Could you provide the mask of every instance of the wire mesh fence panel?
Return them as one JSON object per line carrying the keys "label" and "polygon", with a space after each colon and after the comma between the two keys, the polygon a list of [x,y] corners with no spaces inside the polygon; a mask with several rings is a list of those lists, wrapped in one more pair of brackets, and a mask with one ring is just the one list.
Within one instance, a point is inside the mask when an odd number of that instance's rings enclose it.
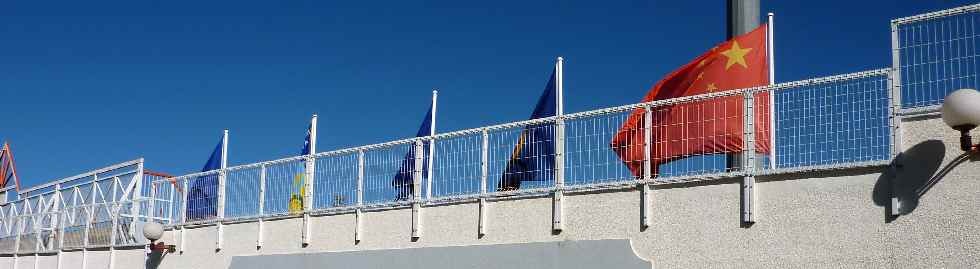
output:
{"label": "wire mesh fence panel", "polygon": [[488,192],[521,190],[553,187],[555,180],[555,122],[550,122],[542,123],[488,131],[488,169],[487,188]]}
{"label": "wire mesh fence panel", "polygon": [[138,203],[130,201],[116,202],[117,212],[115,218],[114,239],[113,245],[128,245],[143,244],[148,243],[142,235],[141,225],[137,225],[137,215],[135,211]]}
{"label": "wire mesh fence panel", "polygon": [[58,211],[60,210],[57,192],[52,191],[52,192],[43,194],[39,196],[39,200],[40,204],[36,216],[36,228],[38,244],[37,249],[39,251],[51,251],[57,249],[57,235],[54,231],[58,228],[57,223]]}
{"label": "wire mesh fence panel", "polygon": [[61,212],[61,220],[64,247],[71,248],[83,247],[85,243],[84,241],[85,227],[90,217],[88,208],[87,207],[90,201],[92,186],[90,183],[84,185],[76,186],[62,191],[62,197],[66,202],[66,206]]}
{"label": "wire mesh fence panel", "polygon": [[754,131],[754,138],[757,142],[756,149],[754,157],[756,170],[762,170],[769,169],[774,167],[775,146],[774,131],[775,119],[773,114],[776,110],[775,103],[775,94],[770,90],[762,91],[750,93],[753,95],[753,109],[754,113],[752,116]]}
{"label": "wire mesh fence panel", "polygon": [[0,204],[0,253],[8,254],[14,252],[16,243],[17,233],[16,235],[17,213],[16,206],[12,203],[6,203],[4,204]]}
{"label": "wire mesh fence panel", "polygon": [[[570,185],[579,185],[631,180],[636,177],[628,167],[641,167],[643,163],[644,132],[642,122],[638,125],[625,124],[633,110],[628,110],[577,117],[566,120],[564,129],[565,139],[565,184]],[[631,158],[622,158],[616,152],[639,152],[639,159]],[[628,135],[613,143],[618,133],[639,133],[638,140]],[[643,113],[644,109],[638,108],[636,113]]]}
{"label": "wire mesh fence panel", "polygon": [[260,179],[262,171],[262,166],[251,166],[246,168],[230,169],[227,172],[225,187],[225,206],[224,213],[226,218],[231,218],[254,217],[259,215],[259,210],[258,200],[260,189]]}
{"label": "wire mesh fence panel", "polygon": [[130,243],[131,245],[132,241],[130,230],[132,228],[133,218],[133,213],[135,209],[135,204],[127,201],[128,202],[116,202],[111,205],[115,208],[111,211],[113,215],[111,218],[115,221],[114,226],[110,240],[113,245],[120,245]]}
{"label": "wire mesh fence panel", "polygon": [[318,156],[315,161],[314,192],[313,207],[317,209],[322,209],[336,207],[350,206],[356,204],[356,196],[359,165],[359,156],[357,152],[345,154],[326,156]]}
{"label": "wire mesh fence panel", "polygon": [[776,168],[843,164],[862,161],[885,160],[889,159],[890,145],[888,82],[887,75],[882,72],[877,75],[853,78],[845,78],[818,83],[806,84],[775,91],[776,110],[775,114],[776,128]]}
{"label": "wire mesh fence panel", "polygon": [[19,237],[18,242],[18,253],[30,253],[37,250],[37,241],[35,225],[36,225],[37,197],[22,200],[22,201],[19,207],[21,211],[18,217],[18,231]]}
{"label": "wire mesh fence panel", "polygon": [[113,195],[115,192],[115,180],[111,178],[98,180],[94,182],[94,193],[90,203],[92,219],[90,224],[88,242],[88,246],[109,246],[111,242],[112,212]]}
{"label": "wire mesh fence panel", "polygon": [[[150,217],[151,213],[154,217],[158,216],[156,210],[156,201],[153,199],[156,186],[152,183],[159,178],[147,174],[144,172],[138,171],[132,175],[133,180],[138,180],[138,184],[134,185],[132,190],[128,190],[131,194],[125,194],[125,188],[120,188],[124,190],[123,195],[131,195],[129,196],[120,196],[120,200],[124,199],[128,199],[133,203],[132,207],[133,221],[137,223],[143,223],[151,220]],[[161,221],[153,220],[157,222]]]}
{"label": "wire mesh fence panel", "polygon": [[[705,174],[731,172],[740,170],[739,160],[744,149],[744,140],[743,125],[744,119],[743,96],[735,95],[651,107],[649,124],[651,135],[650,155],[652,175],[658,178],[664,178]],[[642,160],[642,150],[638,150],[625,154],[620,154],[630,161],[630,170],[637,176],[642,175],[642,168],[636,160]],[[634,124],[645,119],[635,110],[628,121]],[[630,137],[632,141],[641,141],[640,135],[631,132],[628,136],[618,136],[618,138]]]}
{"label": "wire mesh fence panel", "polygon": [[186,222],[187,205],[188,191],[190,187],[190,180],[186,177],[177,177],[172,180],[177,184],[172,188],[175,188],[174,198],[170,200],[174,203],[170,210],[173,214],[170,218],[174,223],[182,223]]}
{"label": "wire mesh fence panel", "polygon": [[901,78],[902,107],[907,108],[921,107],[940,104],[947,93],[963,88],[977,88],[980,84],[977,72],[980,64],[980,51],[977,47],[980,42],[980,29],[976,24],[980,16],[980,4],[939,12],[944,14],[936,16],[929,16],[912,19],[899,19],[895,21],[897,40],[893,40],[893,46],[898,50]]}
{"label": "wire mesh fence panel", "polygon": [[364,150],[364,167],[363,200],[364,204],[377,204],[411,200],[414,194],[413,178],[417,159],[423,159],[421,152],[416,154],[414,143],[402,143],[379,148]]}
{"label": "wire mesh fence panel", "polygon": [[434,147],[434,160],[431,164],[433,179],[423,182],[423,189],[433,197],[457,196],[480,193],[480,187],[482,174],[481,165],[483,137],[481,133],[465,135],[435,140]]}
{"label": "wire mesh fence panel", "polygon": [[276,215],[287,214],[298,214],[303,211],[303,207],[305,187],[305,159],[292,159],[294,160],[284,161],[266,165],[264,203],[264,213]]}
{"label": "wire mesh fence panel", "polygon": [[93,218],[89,228],[88,243],[89,246],[109,246],[111,242],[112,226],[111,212],[112,208],[111,202],[98,202],[92,205],[92,211]]}
{"label": "wire mesh fence panel", "polygon": [[171,224],[179,220],[179,213],[176,211],[180,210],[179,203],[183,196],[181,181],[171,177],[157,179],[150,184],[153,189],[151,199],[149,203],[149,212],[145,212],[147,217],[152,217],[156,222],[164,224]]}
{"label": "wire mesh fence panel", "polygon": [[5,237],[0,237],[0,253],[5,254],[10,254],[14,253],[15,249],[16,240],[16,236],[3,236]]}
{"label": "wire mesh fence panel", "polygon": [[19,225],[20,235],[18,240],[17,249],[17,253],[32,253],[37,251],[37,242],[36,231],[34,225],[34,220],[33,216],[19,216]]}
{"label": "wire mesh fence panel", "polygon": [[186,201],[186,217],[187,221],[191,222],[212,220],[217,218],[218,194],[219,174],[217,170],[212,172],[203,174],[188,178],[188,190]]}
{"label": "wire mesh fence panel", "polygon": [[61,248],[60,241],[62,234],[60,231],[59,221],[60,213],[56,212],[50,212],[41,215],[39,219],[39,242],[38,251],[55,251]]}

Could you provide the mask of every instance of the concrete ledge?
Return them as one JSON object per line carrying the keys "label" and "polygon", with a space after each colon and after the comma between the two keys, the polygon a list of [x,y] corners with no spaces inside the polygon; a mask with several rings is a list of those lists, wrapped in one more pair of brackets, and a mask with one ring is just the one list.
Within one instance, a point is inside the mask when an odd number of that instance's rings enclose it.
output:
{"label": "concrete ledge", "polygon": [[563,269],[586,268],[651,268],[651,264],[637,257],[628,240],[594,240],[590,241],[566,241],[513,244],[444,247],[317,253],[241,256],[233,257],[230,268],[236,269],[301,268],[395,268],[408,269],[451,268],[494,268]]}

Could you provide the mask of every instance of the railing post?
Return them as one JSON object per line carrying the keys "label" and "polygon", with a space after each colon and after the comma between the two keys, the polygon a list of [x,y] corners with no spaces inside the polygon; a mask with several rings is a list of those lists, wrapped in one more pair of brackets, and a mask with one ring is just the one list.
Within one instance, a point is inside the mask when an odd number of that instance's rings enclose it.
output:
{"label": "railing post", "polygon": [[743,172],[742,197],[742,223],[744,227],[750,226],[755,222],[756,210],[756,202],[757,198],[755,184],[755,175],[756,151],[754,113],[754,91],[745,91],[743,94],[743,148],[743,158],[742,168]]}
{"label": "railing post", "polygon": [[118,203],[118,199],[116,195],[120,184],[119,177],[117,176],[112,178],[112,184],[111,203],[112,205],[110,213],[110,218],[112,218],[112,230],[110,233],[110,240],[109,253],[108,268],[113,269],[114,267],[115,252],[114,250],[116,245],[118,226],[118,222],[120,207]]}
{"label": "railing post", "polygon": [[423,144],[421,139],[414,141],[414,169],[413,176],[412,221],[411,238],[419,238],[421,235],[421,196],[421,190],[422,170],[423,166],[422,162],[425,154],[421,154],[424,149]]}
{"label": "railing post", "polygon": [[478,236],[482,236],[486,234],[486,226],[487,204],[486,198],[487,194],[488,166],[489,156],[488,152],[489,140],[488,130],[484,127],[482,130],[481,159],[481,173],[479,207],[478,232]]}
{"label": "railing post", "polygon": [[172,186],[169,189],[169,193],[167,203],[167,224],[172,224],[175,222],[173,218],[173,214],[175,209],[175,190],[177,187],[177,182],[172,182]]}
{"label": "railing post", "polygon": [[[144,199],[143,195],[144,165],[142,157],[137,164],[137,171],[133,178],[134,182],[131,192],[132,198],[130,201],[131,210],[129,213],[133,216],[129,226],[129,236],[135,238],[142,238],[142,236],[136,234],[136,225],[141,217],[141,213],[142,203]],[[152,213],[153,209],[153,200],[156,197],[151,194],[148,206],[150,206],[147,210]],[[154,221],[151,217],[145,221]],[[120,197],[124,200],[125,200],[125,197]],[[149,214],[148,214],[148,216],[154,216]]]}
{"label": "railing post", "polygon": [[[901,119],[898,115],[901,109],[901,93],[902,89],[901,74],[901,56],[898,23],[893,21],[891,27],[892,69],[891,67],[888,78],[889,98],[889,129],[891,133],[889,136],[890,149],[890,155],[891,159],[895,160],[903,150],[901,138],[902,132],[901,127]],[[901,202],[895,194],[890,199],[891,206],[889,212],[893,217],[901,214]],[[895,189],[894,185],[892,193],[898,193]],[[895,170],[895,167],[890,168]]]}
{"label": "railing post", "polygon": [[564,148],[565,144],[564,139],[564,121],[563,117],[559,116],[556,122],[555,127],[556,142],[555,143],[555,186],[553,206],[553,230],[559,232],[563,230],[563,222],[564,218],[563,209],[563,195],[565,182],[564,173],[565,164],[564,163]]}
{"label": "railing post", "polygon": [[63,258],[64,241],[65,233],[65,221],[68,219],[66,215],[68,206],[66,205],[62,196],[61,185],[57,183],[55,192],[59,198],[58,205],[63,205],[56,214],[57,218],[55,231],[58,238],[57,249],[57,259],[56,268],[62,268]]}
{"label": "railing post", "polygon": [[179,252],[183,253],[185,249],[186,235],[186,229],[185,225],[187,220],[188,198],[189,189],[188,188],[188,183],[189,179],[185,178],[181,179],[182,183],[183,192],[181,200],[180,222],[180,229]]}
{"label": "railing post", "polygon": [[111,204],[109,217],[111,218],[112,226],[110,234],[110,248],[116,244],[116,232],[118,228],[118,207],[116,194],[118,191],[118,183],[119,181],[118,176],[111,179]]}
{"label": "railing post", "polygon": [[61,184],[56,184],[54,194],[57,198],[56,202],[54,206],[58,206],[53,214],[54,218],[52,221],[53,234],[58,237],[57,239],[58,261],[60,266],[61,249],[63,248],[64,231],[64,227],[63,222],[64,218],[62,218],[63,207],[60,206],[63,204],[63,197],[61,197]]}
{"label": "railing post", "polygon": [[365,165],[364,150],[358,150],[358,162],[356,194],[355,222],[354,241],[356,243],[360,241],[362,232],[361,227],[362,218],[363,194],[365,171]]}
{"label": "railing post", "polygon": [[259,188],[258,199],[258,224],[256,244],[258,248],[262,247],[264,243],[264,206],[265,202],[266,182],[266,174],[267,168],[265,163],[260,166]]}
{"label": "railing post", "polygon": [[650,226],[650,205],[651,187],[650,182],[653,178],[652,171],[653,171],[652,167],[653,163],[651,154],[652,140],[652,108],[649,104],[644,107],[644,119],[642,127],[644,132],[643,151],[644,156],[643,161],[643,177],[639,179],[643,182],[640,184],[641,196],[641,228],[646,228]]}
{"label": "railing post", "polygon": [[432,187],[434,172],[434,152],[435,140],[433,136],[429,141],[429,144],[426,150],[428,151],[427,162],[425,183],[426,188],[425,189],[425,199],[432,199]]}
{"label": "railing post", "polygon": [[156,222],[155,217],[156,219],[156,210],[155,205],[156,207],[157,191],[157,183],[153,182],[149,182],[150,187],[150,192],[148,202],[148,209],[147,218],[148,218],[146,222]]}
{"label": "railing post", "polygon": [[226,195],[226,179],[227,173],[226,169],[222,168],[218,174],[218,184],[217,207],[217,214],[216,227],[217,231],[216,244],[215,249],[219,250],[223,248],[223,243],[224,239],[223,232],[223,222],[225,215],[225,209],[226,203],[225,199]]}
{"label": "railing post", "polygon": [[314,175],[314,166],[315,162],[312,153],[305,157],[305,165],[304,176],[305,180],[303,182],[304,186],[304,190],[302,202],[303,211],[302,244],[305,246],[311,244],[311,227],[310,212],[312,209],[312,199]]}

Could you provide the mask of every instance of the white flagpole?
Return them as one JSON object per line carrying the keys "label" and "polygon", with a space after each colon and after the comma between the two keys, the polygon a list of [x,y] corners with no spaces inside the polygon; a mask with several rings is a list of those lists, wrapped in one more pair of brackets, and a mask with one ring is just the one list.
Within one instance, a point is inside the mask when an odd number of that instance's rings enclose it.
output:
{"label": "white flagpole", "polygon": [[221,165],[221,169],[227,168],[227,162],[228,142],[229,130],[225,129],[223,134],[222,143],[222,150],[221,148],[222,157],[220,167]]}
{"label": "white flagpole", "polygon": [[563,57],[558,57],[556,65],[556,98],[557,100],[556,115],[560,116],[563,115]]}
{"label": "white flagpole", "polygon": [[[769,108],[770,150],[769,164],[771,170],[776,168],[776,130],[775,119],[776,115],[775,110],[775,91],[770,91],[769,96]],[[769,85],[775,85],[774,63],[775,65],[774,57],[774,24],[774,13],[770,12],[768,14],[767,37],[768,44],[767,45],[767,51],[769,71]]]}
{"label": "white flagpole", "polygon": [[311,127],[310,133],[311,131],[310,146],[310,155],[312,155],[316,154],[317,129],[317,123],[318,115],[314,113],[312,116],[311,123]]}
{"label": "white flagpole", "polygon": [[[426,185],[426,199],[431,198],[433,175],[433,167],[432,169],[434,158],[434,140],[430,140],[428,152],[428,167]],[[432,94],[432,101],[431,107],[432,111],[430,119],[430,131],[429,135],[433,137],[436,133],[436,123],[437,101],[438,91],[433,89]]]}

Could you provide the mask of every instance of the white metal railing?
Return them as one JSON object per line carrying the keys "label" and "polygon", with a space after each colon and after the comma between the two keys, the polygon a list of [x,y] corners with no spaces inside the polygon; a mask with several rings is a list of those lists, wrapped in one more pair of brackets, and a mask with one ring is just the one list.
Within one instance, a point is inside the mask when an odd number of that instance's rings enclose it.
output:
{"label": "white metal railing", "polygon": [[143,159],[136,159],[23,190],[17,194],[18,199],[0,204],[0,253],[39,253],[70,249],[140,245],[145,244],[138,224],[147,220],[149,196],[148,189],[150,179],[143,176]]}
{"label": "white metal railing", "polygon": [[[482,211],[485,198],[539,195],[568,191],[631,187],[641,184],[669,184],[725,178],[885,165],[899,152],[900,117],[913,111],[934,109],[945,93],[958,87],[975,86],[978,78],[975,21],[980,4],[893,20],[893,64],[890,68],[635,104],[490,126],[280,159],[179,176],[144,173],[142,158],[23,190],[13,198],[11,188],[0,190],[10,201],[0,204],[0,254],[42,252],[70,249],[143,244],[138,223],[153,220],[172,227],[242,221],[260,221],[270,218],[295,217],[336,212],[354,212],[358,223],[363,210],[412,206],[413,212],[413,236],[418,235],[415,210],[426,204],[479,200],[481,207],[481,234],[483,230]],[[524,169],[510,169],[516,145],[523,139],[531,154],[518,157],[537,162]],[[623,161],[617,152],[640,156]],[[422,155],[431,145],[431,164]],[[625,134],[628,139],[612,144],[612,139]],[[560,229],[560,217],[555,218],[556,229]]]}
{"label": "white metal railing", "polygon": [[904,113],[909,114],[937,111],[945,95],[955,90],[963,88],[977,88],[980,84],[977,70],[980,66],[980,31],[976,23],[980,16],[980,4],[966,6],[897,19],[891,22],[893,58],[893,65],[897,72],[894,86],[901,91],[901,104]]}
{"label": "white metal railing", "polygon": [[[725,120],[739,123],[728,132],[707,136],[685,133],[683,137],[661,137],[653,140],[665,143],[672,139],[695,140],[721,140],[751,134],[771,132],[768,105],[770,95],[775,100],[776,122],[775,166],[769,166],[770,157],[758,155],[760,167],[751,173],[769,174],[796,171],[809,166],[824,169],[885,164],[891,157],[890,100],[889,69],[869,71],[710,94],[649,102],[569,114],[564,116],[522,121],[314,154],[315,172],[310,185],[313,189],[308,208],[294,206],[302,195],[305,155],[227,168],[224,200],[224,218],[218,218],[216,200],[203,203],[205,210],[194,210],[195,198],[186,198],[186,191],[196,183],[223,172],[215,171],[162,179],[153,182],[157,207],[154,213],[170,225],[196,225],[229,221],[245,221],[339,210],[348,211],[407,206],[416,202],[424,204],[492,197],[550,193],[556,189],[555,171],[565,170],[566,184],[561,188],[570,190],[633,185],[640,182],[666,184],[745,175],[742,167],[726,167],[723,154],[708,155],[690,154],[672,162],[664,162],[648,156],[639,163],[651,159],[659,168],[652,178],[636,177],[613,151],[610,142],[630,113],[684,111],[683,115],[716,114],[715,118],[661,122],[659,126],[644,127],[640,132],[665,132],[707,120]],[[564,139],[536,140],[540,143],[564,142],[566,161],[540,166],[535,171],[522,171],[535,175],[515,189],[503,188],[501,182],[513,172],[506,169],[518,140],[535,130],[552,137],[560,137],[554,130],[559,118],[565,125]],[[435,142],[430,192],[427,180],[414,180],[422,176],[421,165],[410,165],[407,158]],[[634,141],[626,146],[642,148],[645,141]],[[759,126],[747,130],[741,125],[752,122]],[[742,113],[753,106],[752,113]],[[205,192],[218,193],[214,188]],[[753,119],[742,119],[751,114]]]}

